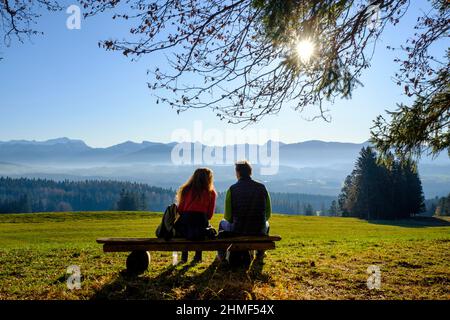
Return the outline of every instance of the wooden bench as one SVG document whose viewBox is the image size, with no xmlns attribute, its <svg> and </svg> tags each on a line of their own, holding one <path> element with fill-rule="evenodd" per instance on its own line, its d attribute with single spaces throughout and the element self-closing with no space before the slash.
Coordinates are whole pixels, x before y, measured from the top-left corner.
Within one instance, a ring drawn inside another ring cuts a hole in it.
<svg viewBox="0 0 450 320">
<path fill-rule="evenodd" d="M 142 273 L 148 268 L 150 261 L 150 251 L 170 251 L 174 252 L 179 251 L 230 251 L 265 250 L 275 249 L 275 241 L 281 240 L 281 236 L 241 236 L 232 238 L 195 241 L 191 241 L 183 239 L 173 239 L 167 240 L 155 238 L 98 238 L 96 243 L 103 244 L 103 252 L 131 252 L 127 259 L 126 264 L 128 272 L 138 274 Z"/>
</svg>

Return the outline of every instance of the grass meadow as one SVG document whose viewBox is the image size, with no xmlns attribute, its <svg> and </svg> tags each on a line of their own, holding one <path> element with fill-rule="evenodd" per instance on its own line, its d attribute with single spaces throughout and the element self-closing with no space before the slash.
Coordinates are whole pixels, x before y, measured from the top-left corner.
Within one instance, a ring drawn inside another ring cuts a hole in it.
<svg viewBox="0 0 450 320">
<path fill-rule="evenodd" d="M 96 237 L 152 237 L 161 217 L 161 213 L 139 212 L 77 212 L 70 213 L 0 214 L 0 299 L 247 299 L 450 299 L 450 220 L 431 218 L 420 218 L 398 221 L 381 221 L 369 222 L 353 218 L 274 215 L 271 220 L 271 234 L 282 235 L 282 240 L 277 243 L 277 249 L 269 251 L 263 263 L 254 262 L 248 270 L 233 271 L 215 261 L 215 252 L 205 252 L 201 264 L 186 263 L 172 266 L 172 252 L 151 252 L 152 260 L 149 269 L 140 277 L 130 277 L 123 273 L 127 253 L 102 253 L 102 247 L 95 242 Z M 69 265 L 79 265 L 82 275 L 81 290 L 68 290 L 66 283 L 66 270 Z M 370 290 L 367 286 L 367 268 L 371 265 L 377 265 L 381 271 L 381 288 Z M 216 214 L 211 223 L 217 227 L 222 215 Z"/>
</svg>

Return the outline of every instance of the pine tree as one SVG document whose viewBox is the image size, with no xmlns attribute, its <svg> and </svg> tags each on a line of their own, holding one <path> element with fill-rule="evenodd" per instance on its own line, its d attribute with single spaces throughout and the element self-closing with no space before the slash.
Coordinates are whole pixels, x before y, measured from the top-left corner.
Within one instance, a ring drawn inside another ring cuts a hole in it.
<svg viewBox="0 0 450 320">
<path fill-rule="evenodd" d="M 440 198 L 436 207 L 435 214 L 438 216 L 449 216 L 450 214 L 450 194 L 449 192 L 448 196 Z"/>
<path fill-rule="evenodd" d="M 352 173 L 346 177 L 345 181 L 340 194 L 338 198 L 338 202 L 339 210 L 344 218 L 345 216 L 349 216 L 351 215 L 353 202 L 352 201 L 353 181 L 355 174 L 354 170 Z"/>
<path fill-rule="evenodd" d="M 326 216 L 327 214 L 324 203 L 321 203 L 320 212 L 320 216 Z"/>
<path fill-rule="evenodd" d="M 405 190 L 406 195 L 407 199 L 402 217 L 407 217 L 421 213 L 425 210 L 424 203 L 424 198 L 421 181 L 419 177 L 415 163 L 409 159 L 403 165 L 403 169 L 406 183 Z"/>
<path fill-rule="evenodd" d="M 140 207 L 139 209 L 143 211 L 146 211 L 148 208 L 148 202 L 147 197 L 145 193 L 141 193 L 140 199 L 140 203 L 139 207 Z"/>
<path fill-rule="evenodd" d="M 136 193 L 123 190 L 122 190 L 120 194 L 120 198 L 117 204 L 117 210 L 122 211 L 136 211 L 140 209 L 140 206 L 139 199 Z"/>
<path fill-rule="evenodd" d="M 314 215 L 314 211 L 312 206 L 309 202 L 308 204 L 304 205 L 304 211 L 306 216 L 312 216 Z"/>
<path fill-rule="evenodd" d="M 337 202 L 334 200 L 333 200 L 329 209 L 328 212 L 330 216 L 338 216 L 339 211 L 338 208 Z"/>
<path fill-rule="evenodd" d="M 353 216 L 368 219 L 389 219 L 406 218 L 424 211 L 424 199 L 421 182 L 415 164 L 412 160 L 402 161 L 395 160 L 391 154 L 384 158 L 385 162 L 378 162 L 376 153 L 369 147 L 362 149 L 352 174 L 347 177 L 338 200 L 340 210 L 343 216 Z"/>
<path fill-rule="evenodd" d="M 354 209 L 358 212 L 360 217 L 370 220 L 371 219 L 378 219 L 382 214 L 383 200 L 383 196 L 382 192 L 383 188 L 383 177 L 384 175 L 377 163 L 376 155 L 370 146 L 362 149 L 356 163 L 354 184 L 353 187 L 356 191 L 357 195 Z"/>
</svg>

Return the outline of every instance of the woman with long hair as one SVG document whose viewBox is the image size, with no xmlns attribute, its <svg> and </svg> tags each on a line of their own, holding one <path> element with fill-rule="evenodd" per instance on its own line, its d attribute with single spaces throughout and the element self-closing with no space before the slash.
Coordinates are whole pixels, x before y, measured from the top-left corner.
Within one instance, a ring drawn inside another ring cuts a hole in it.
<svg viewBox="0 0 450 320">
<path fill-rule="evenodd" d="M 201 240 L 205 238 L 207 229 L 209 225 L 209 221 L 212 217 L 214 212 L 217 195 L 213 183 L 213 172 L 208 168 L 197 168 L 192 175 L 178 190 L 176 196 L 176 200 L 180 217 L 176 224 L 176 228 L 178 235 L 184 237 L 189 240 Z M 196 251 L 194 262 L 202 261 L 202 251 Z M 188 258 L 188 251 L 183 251 L 181 261 L 186 262 Z"/>
</svg>

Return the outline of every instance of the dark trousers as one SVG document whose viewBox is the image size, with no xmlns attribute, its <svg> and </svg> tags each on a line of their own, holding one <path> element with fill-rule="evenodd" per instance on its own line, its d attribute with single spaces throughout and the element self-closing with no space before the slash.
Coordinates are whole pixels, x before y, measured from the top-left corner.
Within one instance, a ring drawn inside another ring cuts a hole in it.
<svg viewBox="0 0 450 320">
<path fill-rule="evenodd" d="M 219 232 L 224 231 L 228 233 L 228 237 L 237 236 L 240 234 L 234 234 L 233 224 L 224 219 L 222 219 L 219 224 Z M 265 235 L 269 235 L 270 227 L 269 223 L 267 220 L 264 227 L 262 231 L 261 229 L 261 234 Z M 222 259 L 225 258 L 225 251 L 218 251 L 217 253 L 218 257 Z M 263 250 L 258 250 L 257 253 L 258 256 L 263 256 L 265 251 Z"/>
<path fill-rule="evenodd" d="M 177 237 L 182 237 L 188 240 L 204 240 L 206 236 L 206 230 L 209 226 L 209 222 L 206 214 L 201 212 L 184 212 L 180 214 L 180 217 L 175 226 L 177 234 Z M 196 251 L 195 255 L 194 260 L 202 260 L 202 251 Z M 183 261 L 188 261 L 188 251 L 183 251 L 181 259 Z"/>
</svg>

